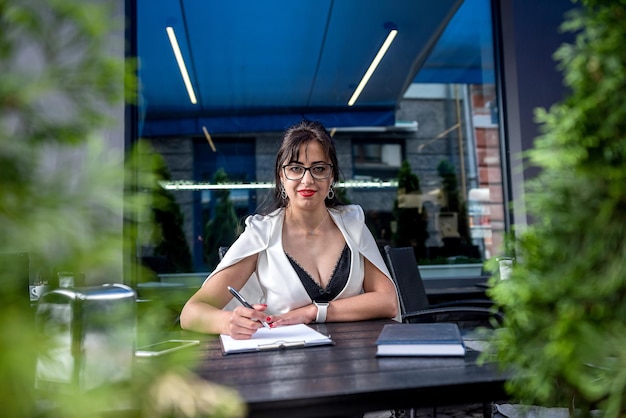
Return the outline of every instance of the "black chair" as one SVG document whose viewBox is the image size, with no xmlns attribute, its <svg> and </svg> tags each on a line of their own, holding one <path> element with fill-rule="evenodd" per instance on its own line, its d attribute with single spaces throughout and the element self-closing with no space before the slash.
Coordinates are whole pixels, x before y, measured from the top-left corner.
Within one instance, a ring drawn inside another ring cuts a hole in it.
<svg viewBox="0 0 626 418">
<path fill-rule="evenodd" d="M 388 266 L 392 277 L 398 289 L 400 301 L 402 322 L 408 323 L 417 322 L 456 322 L 461 329 L 474 328 L 479 325 L 484 325 L 491 328 L 496 320 L 496 325 L 502 323 L 503 319 L 502 313 L 492 308 L 492 302 L 488 299 L 467 299 L 436 304 L 430 304 L 414 252 L 413 247 L 393 247 L 386 245 L 384 250 Z"/>
</svg>

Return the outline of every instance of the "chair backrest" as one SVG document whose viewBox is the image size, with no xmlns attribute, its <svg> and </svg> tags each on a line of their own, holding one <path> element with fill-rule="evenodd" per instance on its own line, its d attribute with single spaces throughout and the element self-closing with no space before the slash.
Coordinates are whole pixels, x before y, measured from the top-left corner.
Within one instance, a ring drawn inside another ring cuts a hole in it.
<svg viewBox="0 0 626 418">
<path fill-rule="evenodd" d="M 384 250 L 390 272 L 399 292 L 402 314 L 428 309 L 430 305 L 418 266 L 413 247 L 393 247 L 386 245 Z"/>
</svg>

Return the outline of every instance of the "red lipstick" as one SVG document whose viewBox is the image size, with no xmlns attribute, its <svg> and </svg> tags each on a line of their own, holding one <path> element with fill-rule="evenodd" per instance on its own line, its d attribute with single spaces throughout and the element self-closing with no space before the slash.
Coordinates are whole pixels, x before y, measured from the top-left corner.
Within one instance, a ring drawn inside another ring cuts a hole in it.
<svg viewBox="0 0 626 418">
<path fill-rule="evenodd" d="M 315 191 L 313 190 L 305 189 L 307 190 L 301 190 L 297 192 L 303 197 L 310 197 L 314 195 Z"/>
</svg>

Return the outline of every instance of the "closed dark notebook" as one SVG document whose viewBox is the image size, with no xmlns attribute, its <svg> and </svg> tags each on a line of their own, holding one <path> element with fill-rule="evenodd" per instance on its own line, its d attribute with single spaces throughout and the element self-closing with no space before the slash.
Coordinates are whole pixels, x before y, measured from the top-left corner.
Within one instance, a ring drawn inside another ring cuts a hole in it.
<svg viewBox="0 0 626 418">
<path fill-rule="evenodd" d="M 389 324 L 385 325 L 377 340 L 377 356 L 465 356 L 465 348 L 461 334 L 457 325 L 453 323 L 420 323 L 418 324 Z"/>
</svg>

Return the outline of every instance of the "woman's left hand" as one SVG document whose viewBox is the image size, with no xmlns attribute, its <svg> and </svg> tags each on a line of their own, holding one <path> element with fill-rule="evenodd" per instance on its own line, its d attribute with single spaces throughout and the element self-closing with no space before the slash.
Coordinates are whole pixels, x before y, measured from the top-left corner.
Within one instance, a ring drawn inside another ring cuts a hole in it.
<svg viewBox="0 0 626 418">
<path fill-rule="evenodd" d="M 315 320 L 317 312 L 317 308 L 314 304 L 310 304 L 281 315 L 271 315 L 270 327 L 274 327 L 290 325 L 301 324 L 307 324 L 311 323 Z"/>
</svg>

